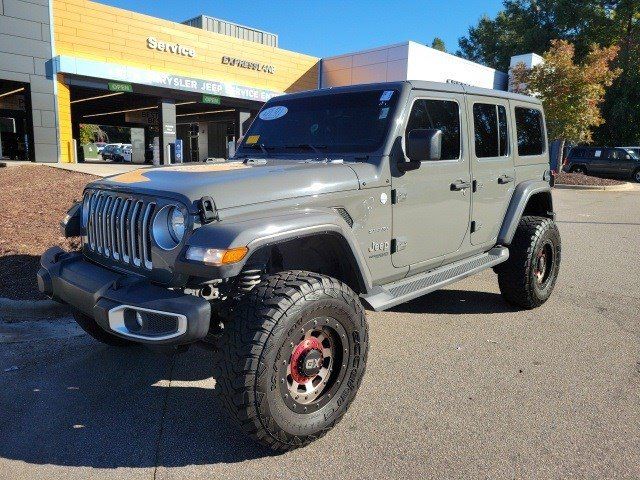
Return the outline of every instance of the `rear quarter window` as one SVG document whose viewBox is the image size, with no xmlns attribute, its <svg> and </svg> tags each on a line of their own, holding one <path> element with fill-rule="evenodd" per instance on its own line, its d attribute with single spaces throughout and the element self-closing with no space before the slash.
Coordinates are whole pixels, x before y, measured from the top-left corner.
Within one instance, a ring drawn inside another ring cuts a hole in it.
<svg viewBox="0 0 640 480">
<path fill-rule="evenodd" d="M 545 150 L 544 130 L 543 125 L 543 119 L 541 110 L 535 108 L 515 107 L 516 128 L 518 144 L 518 156 L 525 156 L 541 155 Z"/>
</svg>

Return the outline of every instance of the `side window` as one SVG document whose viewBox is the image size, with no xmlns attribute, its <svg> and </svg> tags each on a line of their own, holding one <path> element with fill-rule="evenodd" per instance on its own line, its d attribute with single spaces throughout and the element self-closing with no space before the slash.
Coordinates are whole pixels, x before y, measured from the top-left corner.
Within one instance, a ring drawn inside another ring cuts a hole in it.
<svg viewBox="0 0 640 480">
<path fill-rule="evenodd" d="M 609 156 L 610 159 L 617 160 L 621 160 L 630 158 L 626 152 L 621 150 L 611 150 Z"/>
<path fill-rule="evenodd" d="M 585 150 L 581 148 L 577 148 L 573 149 L 570 156 L 573 158 L 584 158 L 588 156 Z"/>
<path fill-rule="evenodd" d="M 532 108 L 515 107 L 516 126 L 518 143 L 518 155 L 522 156 L 535 155 L 539 155 L 544 152 L 545 144 L 543 130 L 542 114 L 540 110 Z"/>
<path fill-rule="evenodd" d="M 442 151 L 441 160 L 450 160 L 460 158 L 460 127 L 459 106 L 457 102 L 446 100 L 436 100 L 418 99 L 414 103 L 407 125 L 405 135 L 410 131 L 416 129 L 439 129 L 443 132 Z"/>
<path fill-rule="evenodd" d="M 486 158 L 504 156 L 508 156 L 508 136 L 506 110 L 504 106 L 492 104 L 476 103 L 473 106 L 474 123 L 475 153 L 477 158 Z"/>
</svg>

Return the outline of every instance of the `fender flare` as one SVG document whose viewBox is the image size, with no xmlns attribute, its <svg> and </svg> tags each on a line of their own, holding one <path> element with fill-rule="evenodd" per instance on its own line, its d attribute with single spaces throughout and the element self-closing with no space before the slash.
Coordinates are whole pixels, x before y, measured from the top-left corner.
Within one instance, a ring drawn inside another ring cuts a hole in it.
<svg viewBox="0 0 640 480">
<path fill-rule="evenodd" d="M 498 237 L 498 244 L 507 246 L 511 244 L 517 228 L 524 211 L 531 197 L 542 192 L 548 193 L 551 207 L 551 216 L 553 216 L 553 206 L 551 194 L 551 187 L 548 182 L 541 180 L 528 180 L 517 185 L 504 218 Z"/>
<path fill-rule="evenodd" d="M 195 230 L 188 240 L 186 245 L 213 248 L 232 248 L 246 246 L 250 249 L 243 261 L 224 267 L 207 267 L 211 274 L 218 273 L 220 278 L 226 278 L 237 275 L 254 253 L 263 247 L 295 239 L 325 234 L 334 235 L 343 241 L 352 261 L 364 292 L 368 292 L 372 287 L 372 279 L 368 265 L 351 228 L 334 210 L 312 210 L 306 209 L 275 212 L 268 216 L 257 218 L 240 218 L 211 223 Z M 200 274 L 205 272 L 199 267 Z"/>
</svg>

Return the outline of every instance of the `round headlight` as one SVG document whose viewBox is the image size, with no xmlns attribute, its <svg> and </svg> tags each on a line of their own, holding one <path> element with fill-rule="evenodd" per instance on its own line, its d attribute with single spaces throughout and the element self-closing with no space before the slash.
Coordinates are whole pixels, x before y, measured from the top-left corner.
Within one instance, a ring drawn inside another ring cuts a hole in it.
<svg viewBox="0 0 640 480">
<path fill-rule="evenodd" d="M 160 247 L 165 250 L 171 250 L 180 244 L 184 237 L 187 225 L 187 219 L 182 209 L 176 206 L 168 205 L 161 208 L 154 217 L 153 224 L 153 238 Z"/>
<path fill-rule="evenodd" d="M 184 236 L 185 230 L 185 217 L 181 210 L 177 207 L 173 207 L 170 212 L 168 218 L 168 225 L 171 236 L 176 243 L 180 243 Z"/>
</svg>

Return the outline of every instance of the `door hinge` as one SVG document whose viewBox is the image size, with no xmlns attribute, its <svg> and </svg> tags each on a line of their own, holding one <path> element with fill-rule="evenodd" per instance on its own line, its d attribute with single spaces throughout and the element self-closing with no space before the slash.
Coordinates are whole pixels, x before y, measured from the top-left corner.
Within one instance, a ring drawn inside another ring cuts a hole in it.
<svg viewBox="0 0 640 480">
<path fill-rule="evenodd" d="M 405 201 L 407 197 L 407 190 L 404 188 L 399 188 L 397 189 L 392 189 L 391 194 L 392 204 L 397 204 Z"/>
<path fill-rule="evenodd" d="M 470 233 L 473 233 L 481 229 L 482 225 L 481 223 L 476 221 L 472 221 L 471 224 L 470 229 Z"/>
<path fill-rule="evenodd" d="M 408 243 L 404 237 L 400 237 L 392 239 L 391 246 L 391 253 L 394 253 L 399 252 L 403 250 L 407 247 L 407 243 Z"/>
</svg>

